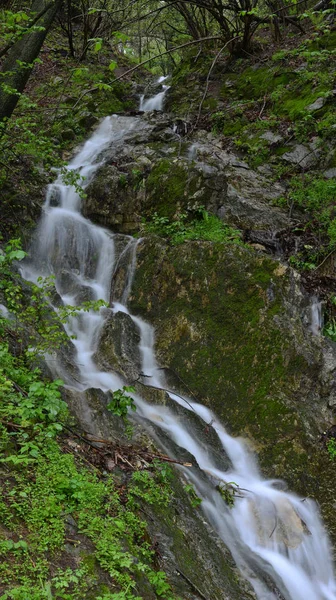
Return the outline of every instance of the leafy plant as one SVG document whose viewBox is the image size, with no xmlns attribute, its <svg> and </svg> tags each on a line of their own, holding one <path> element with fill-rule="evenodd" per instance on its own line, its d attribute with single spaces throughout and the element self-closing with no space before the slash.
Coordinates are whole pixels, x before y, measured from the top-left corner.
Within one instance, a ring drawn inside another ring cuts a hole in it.
<svg viewBox="0 0 336 600">
<path fill-rule="evenodd" d="M 235 496 L 237 487 L 238 487 L 236 483 L 232 482 L 222 482 L 216 487 L 225 503 L 231 508 L 234 506 L 235 502 Z"/>
<path fill-rule="evenodd" d="M 184 489 L 187 493 L 190 499 L 191 504 L 194 508 L 198 507 L 201 503 L 202 501 L 197 494 L 193 485 L 192 484 L 188 484 L 184 486 Z"/>
<path fill-rule="evenodd" d="M 335 460 L 336 456 L 336 439 L 334 438 L 330 438 L 327 442 L 327 449 L 331 460 Z"/>
<path fill-rule="evenodd" d="M 156 213 L 153 214 L 151 221 L 143 223 L 143 227 L 146 232 L 169 238 L 173 245 L 178 245 L 189 240 L 202 240 L 214 242 L 237 243 L 241 243 L 241 233 L 237 230 L 225 224 L 217 217 L 208 213 L 203 207 L 194 210 L 194 216 L 192 219 L 188 213 L 179 213 L 175 219 L 170 220 L 168 217 L 160 216 Z"/>
<path fill-rule="evenodd" d="M 336 320 L 335 318 L 331 318 L 325 325 L 323 329 L 323 334 L 330 338 L 332 341 L 336 342 Z"/>
<path fill-rule="evenodd" d="M 128 394 L 135 393 L 135 388 L 132 386 L 123 386 L 122 390 L 117 390 L 112 393 L 112 399 L 107 406 L 108 410 L 109 410 L 114 414 L 123 418 L 123 420 L 126 420 L 129 409 L 136 412 L 136 406 L 133 398 Z"/>
</svg>

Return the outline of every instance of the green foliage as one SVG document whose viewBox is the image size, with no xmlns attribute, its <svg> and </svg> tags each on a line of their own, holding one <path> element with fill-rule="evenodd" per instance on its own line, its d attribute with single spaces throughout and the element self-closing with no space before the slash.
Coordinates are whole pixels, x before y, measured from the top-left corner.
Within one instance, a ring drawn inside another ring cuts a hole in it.
<svg viewBox="0 0 336 600">
<path fill-rule="evenodd" d="M 331 460 L 335 460 L 336 456 L 336 442 L 335 438 L 332 438 L 327 441 L 327 449 Z"/>
<path fill-rule="evenodd" d="M 177 245 L 189 240 L 202 240 L 214 242 L 237 243 L 241 243 L 241 235 L 239 231 L 223 223 L 220 219 L 213 215 L 207 213 L 202 206 L 193 211 L 194 217 L 187 213 L 180 213 L 174 220 L 167 217 L 159 216 L 156 212 L 152 217 L 151 221 L 143 223 L 144 232 L 155 234 L 169 239 L 173 245 Z"/>
<path fill-rule="evenodd" d="M 0 579 L 7 587 L 0 600 L 82 600 L 97 583 L 97 574 L 88 571 L 84 556 L 76 560 L 76 566 L 66 557 L 67 567 L 59 565 L 56 571 L 52 564 L 58 562 L 60 554 L 65 552 L 67 522 L 70 517 L 76 522 L 77 532 L 89 540 L 97 563 L 108 578 L 112 592 L 102 597 L 129 600 L 141 599 L 136 592 L 137 578 L 145 578 L 160 598 L 173 599 L 164 572 L 154 569 L 154 554 L 147 539 L 146 525 L 137 515 L 138 501 L 167 506 L 170 499 L 169 473 L 166 465 L 154 464 L 151 471 L 133 472 L 127 491 L 123 485 L 120 493 L 111 475 L 101 478 L 99 472 L 88 470 L 71 454 L 63 453 L 57 440 L 68 417 L 67 404 L 62 400 L 60 390 L 61 381 L 44 382 L 38 369 L 31 370 L 23 355 L 17 357 L 12 354 L 6 342 L 0 341 L 0 434 L 1 462 L 5 469 L 1 481 L 2 498 L 0 502 L 2 521 L 7 530 L 0 535 Z M 134 408 L 133 400 L 124 392 L 132 392 L 134 388 L 126 387 L 114 395 L 113 411 L 124 418 L 128 407 Z M 13 246 L 6 253 L 11 259 L 22 258 L 21 251 Z M 5 332 L 6 323 L 3 318 L 0 323 Z M 76 543 L 80 545 L 82 537 Z"/>
<path fill-rule="evenodd" d="M 128 395 L 131 393 L 135 393 L 135 388 L 132 386 L 123 386 L 122 390 L 118 390 L 111 392 L 112 396 L 112 399 L 107 406 L 108 410 L 109 410 L 114 414 L 123 418 L 124 421 L 127 420 L 127 416 L 129 409 L 136 412 L 136 406 L 132 396 Z"/>
<path fill-rule="evenodd" d="M 162 497 L 169 496 L 163 485 L 154 482 L 155 475 L 145 476 L 145 472 L 132 475 L 136 484 L 131 483 L 128 493 L 129 500 L 126 504 L 111 476 L 100 478 L 99 474 L 91 472 L 77 461 L 73 455 L 62 453 L 57 443 L 52 440 L 45 444 L 33 465 L 21 465 L 18 471 L 15 465 L 11 478 L 5 479 L 3 491 L 5 502 L 6 525 L 11 532 L 25 537 L 17 542 L 5 538 L 0 541 L 0 576 L 8 591 L 0 599 L 41 600 L 51 598 L 69 600 L 79 600 L 87 595 L 90 589 L 97 584 L 97 575 L 89 569 L 85 554 L 79 554 L 76 566 L 59 567 L 51 576 L 48 558 L 57 563 L 61 552 L 65 550 L 67 522 L 70 517 L 75 520 L 80 537 L 77 542 L 78 546 L 85 535 L 93 547 L 93 556 L 108 579 L 111 592 L 104 594 L 104 598 L 133 600 L 142 598 L 136 593 L 137 578 L 146 578 L 159 598 L 173 599 L 164 573 L 153 568 L 154 553 L 147 539 L 146 524 L 137 516 L 137 507 L 133 500 L 134 495 L 142 494 L 142 500 L 153 504 L 163 502 Z M 141 492 L 137 491 L 137 485 L 141 485 Z"/>
<path fill-rule="evenodd" d="M 237 484 L 233 482 L 227 483 L 222 482 L 216 487 L 225 503 L 231 508 L 234 506 L 235 502 L 235 496 L 237 489 Z"/>
<path fill-rule="evenodd" d="M 188 484 L 184 486 L 184 489 L 187 493 L 190 499 L 190 502 L 193 507 L 196 508 L 201 504 L 202 500 L 197 494 L 193 485 L 192 484 Z"/>
<path fill-rule="evenodd" d="M 330 338 L 332 341 L 336 342 L 336 320 L 335 318 L 331 318 L 325 325 L 323 329 L 323 334 Z"/>
<path fill-rule="evenodd" d="M 328 180 L 321 178 L 308 175 L 306 176 L 291 178 L 289 196 L 290 200 L 294 202 L 294 206 L 299 208 L 309 213 L 313 213 L 315 217 L 319 212 L 323 211 L 323 219 L 328 219 L 328 213 L 325 213 L 330 207 L 335 197 L 336 191 L 336 181 L 332 179 Z"/>
<path fill-rule="evenodd" d="M 13 266 L 13 261 L 20 261 L 27 255 L 21 248 L 21 240 L 13 239 L 8 242 L 0 255 L 0 270 L 1 274 L 0 291 L 3 295 L 4 301 L 10 315 L 9 319 L 5 319 L 0 315 L 0 331 L 7 332 L 7 334 L 15 337 L 17 345 L 21 347 L 21 351 L 25 356 L 27 360 L 33 360 L 37 355 L 55 351 L 63 345 L 68 343 L 68 337 L 63 326 L 70 317 L 74 317 L 81 311 L 86 312 L 93 310 L 98 311 L 102 306 L 106 306 L 106 302 L 102 300 L 85 302 L 80 306 L 76 307 L 69 305 L 65 305 L 58 308 L 57 312 L 51 308 L 50 304 L 55 292 L 54 277 L 38 278 L 38 284 L 32 284 L 23 281 Z"/>
<path fill-rule="evenodd" d="M 153 472 L 148 471 L 148 470 L 136 471 L 132 474 L 131 482 L 129 488 L 129 505 L 133 507 L 138 506 L 139 501 L 144 502 L 150 505 L 165 506 L 169 504 L 171 497 L 170 481 L 172 477 L 172 470 L 166 465 L 161 463 L 158 461 L 154 463 L 154 468 Z"/>
<path fill-rule="evenodd" d="M 316 267 L 323 258 L 327 254 L 336 248 L 336 221 L 334 217 L 334 200 L 336 192 L 336 181 L 332 179 L 329 180 L 311 175 L 306 175 L 299 177 L 292 177 L 290 184 L 290 188 L 288 194 L 288 204 L 295 210 L 299 210 L 304 213 L 306 222 L 304 228 L 310 232 L 316 240 L 314 245 L 310 244 L 306 244 L 299 254 L 293 255 L 290 259 L 291 264 L 300 269 L 312 269 Z"/>
<path fill-rule="evenodd" d="M 57 380 L 53 382 L 43 382 L 39 369 L 31 370 L 22 361 L 13 356 L 6 343 L 0 342 L 0 397 L 7 399 L 0 406 L 0 416 L 3 423 L 9 421 L 14 424 L 14 431 L 8 439 L 4 430 L 2 443 L 6 450 L 0 462 L 16 464 L 28 464 L 38 457 L 46 441 L 53 439 L 62 429 L 61 423 L 67 416 L 66 404 L 61 398 L 60 389 L 61 381 Z M 11 451 L 11 446 L 7 446 L 9 439 L 15 443 L 14 452 Z"/>
</svg>

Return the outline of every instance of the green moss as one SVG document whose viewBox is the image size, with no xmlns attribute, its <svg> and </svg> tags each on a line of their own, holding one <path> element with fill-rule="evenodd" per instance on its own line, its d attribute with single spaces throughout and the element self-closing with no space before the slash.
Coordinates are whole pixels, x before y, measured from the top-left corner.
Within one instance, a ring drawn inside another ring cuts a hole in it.
<svg viewBox="0 0 336 600">
<path fill-rule="evenodd" d="M 203 103 L 203 109 L 208 110 L 215 110 L 217 107 L 218 103 L 217 99 L 213 98 L 209 97 L 211 98 L 207 98 Z"/>
<path fill-rule="evenodd" d="M 222 95 L 227 98 L 237 93 L 239 98 L 250 99 L 257 99 L 270 93 L 278 87 L 286 85 L 297 78 L 296 74 L 292 72 L 287 72 L 279 73 L 274 69 L 267 67 L 263 67 L 255 68 L 249 67 L 239 74 L 228 74 L 226 77 L 226 83 L 222 86 L 221 91 Z"/>
<path fill-rule="evenodd" d="M 188 172 L 188 165 L 177 160 L 175 161 L 170 158 L 158 161 L 149 175 L 146 181 L 146 199 L 145 204 L 146 208 L 144 216 L 150 218 L 155 214 L 159 217 L 167 218 L 170 220 L 187 209 L 190 199 L 196 191 L 202 188 L 202 175 Z M 206 198 L 198 197 L 197 204 L 199 206 L 206 204 Z M 203 191 L 205 194 L 210 192 Z"/>
<path fill-rule="evenodd" d="M 317 381 L 319 368 L 318 355 L 312 363 L 297 347 L 305 345 L 301 330 L 301 323 L 292 320 L 289 328 L 282 298 L 289 284 L 286 273 L 278 269 L 278 263 L 268 258 L 258 258 L 244 247 L 225 247 L 221 244 L 189 243 L 178 249 L 166 247 L 154 240 L 146 240 L 138 255 L 138 266 L 131 299 L 131 309 L 157 325 L 157 347 L 160 363 L 175 370 L 200 401 L 212 408 L 230 432 L 236 435 L 245 435 L 256 442 L 262 466 L 267 474 L 285 478 L 296 491 L 305 495 L 312 493 L 327 508 L 333 497 L 331 466 L 324 459 L 323 449 L 315 444 L 315 448 L 306 432 L 311 426 L 315 432 L 312 404 L 306 401 L 312 381 Z M 331 481 L 322 491 L 320 473 L 323 467 Z M 295 346 L 292 335 L 299 341 Z M 187 391 L 181 386 L 180 391 Z"/>
<path fill-rule="evenodd" d="M 154 168 L 148 177 L 146 183 L 146 187 L 150 195 L 154 195 L 155 210 L 159 216 L 173 217 L 176 212 L 177 206 L 182 202 L 184 197 L 188 179 L 188 174 L 185 168 L 179 164 L 174 164 L 168 159 L 162 159 Z"/>
<path fill-rule="evenodd" d="M 307 111 L 307 107 L 315 101 L 325 90 L 318 87 L 313 93 L 311 89 L 311 85 L 306 85 L 299 89 L 293 89 L 286 91 L 280 99 L 275 101 L 274 110 L 277 114 L 288 116 L 289 119 L 294 120 L 304 115 Z"/>
</svg>

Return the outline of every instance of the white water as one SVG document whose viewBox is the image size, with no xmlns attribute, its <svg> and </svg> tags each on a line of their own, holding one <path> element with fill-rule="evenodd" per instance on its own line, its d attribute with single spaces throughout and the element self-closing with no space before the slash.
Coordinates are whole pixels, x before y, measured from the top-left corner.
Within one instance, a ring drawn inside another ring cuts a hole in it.
<svg viewBox="0 0 336 600">
<path fill-rule="evenodd" d="M 219 468 L 213 457 L 205 435 L 200 440 L 191 420 L 180 418 L 166 406 L 150 404 L 137 395 L 133 396 L 137 405 L 137 417 L 163 431 L 177 444 L 191 454 L 201 471 L 182 469 L 183 473 L 195 486 L 202 501 L 201 507 L 213 528 L 229 548 L 241 572 L 251 583 L 259 600 L 336 600 L 336 588 L 329 544 L 315 504 L 311 499 L 304 500 L 282 490 L 279 481 L 263 480 L 254 456 L 242 439 L 232 438 L 210 410 L 188 398 L 182 398 L 171 392 L 171 400 L 196 413 L 208 427 L 212 427 L 223 450 L 223 464 Z M 66 186 L 58 178 L 48 192 L 43 214 L 32 250 L 32 261 L 24 265 L 22 273 L 25 278 L 36 281 L 38 276 L 53 273 L 56 278 L 56 288 L 65 304 L 76 304 L 82 297 L 110 301 L 112 277 L 122 256 L 116 257 L 114 235 L 91 223 L 80 214 L 80 198 L 73 187 Z M 68 333 L 75 336 L 76 360 L 80 375 L 77 390 L 93 387 L 106 391 L 120 389 L 125 383 L 118 374 L 99 371 L 93 359 L 108 308 L 97 312 L 82 313 L 67 324 Z M 140 334 L 139 348 L 142 359 L 142 372 L 149 376 L 151 386 L 167 387 L 162 372 L 158 367 L 154 352 L 154 329 L 140 318 L 129 313 L 127 301 L 136 267 L 136 250 L 138 242 L 125 235 L 126 245 L 122 254 L 129 262 L 121 300 L 112 304 L 113 312 L 123 311 L 130 315 Z M 101 151 L 108 146 L 119 143 L 127 132 L 136 126 L 136 118 L 112 117 L 104 120 L 92 137 L 69 165 L 70 170 L 76 169 L 89 180 L 101 163 Z M 240 489 L 233 508 L 227 506 L 215 487 L 222 481 L 234 482 Z M 225 468 L 227 457 L 231 460 L 229 469 Z"/>
<path fill-rule="evenodd" d="M 146 112 L 157 110 L 158 111 L 162 111 L 164 102 L 165 95 L 169 88 L 170 87 L 166 85 L 162 85 L 162 91 L 155 95 L 145 100 L 145 95 L 141 95 L 140 98 L 139 110 Z M 159 84 L 166 80 L 168 76 L 162 76 L 158 78 L 157 83 Z"/>
<path fill-rule="evenodd" d="M 322 304 L 316 297 L 314 297 L 311 304 L 310 309 L 310 322 L 309 327 L 311 331 L 314 335 L 320 335 L 323 327 Z"/>
</svg>

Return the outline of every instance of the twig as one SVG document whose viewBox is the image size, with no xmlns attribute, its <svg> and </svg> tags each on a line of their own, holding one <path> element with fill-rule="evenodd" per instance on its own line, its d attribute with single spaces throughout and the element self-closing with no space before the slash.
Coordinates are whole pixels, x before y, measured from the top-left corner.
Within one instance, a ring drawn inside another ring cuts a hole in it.
<svg viewBox="0 0 336 600">
<path fill-rule="evenodd" d="M 182 466 L 188 467 L 192 467 L 194 465 L 191 463 L 187 463 L 170 458 L 168 456 L 160 455 L 153 454 L 148 452 L 144 452 L 145 455 L 151 458 L 157 458 L 166 462 L 169 462 L 181 465 Z"/>
<path fill-rule="evenodd" d="M 62 423 L 63 428 L 67 430 L 71 433 L 76 437 L 80 439 L 90 446 L 96 450 L 101 454 L 102 454 L 102 452 L 99 447 L 92 443 L 86 438 L 79 434 L 69 427 L 63 424 Z"/>
<path fill-rule="evenodd" d="M 323 260 L 316 268 L 315 266 L 315 270 L 318 270 L 326 261 L 330 256 L 336 252 L 336 251 L 334 248 Z"/>
<path fill-rule="evenodd" d="M 218 51 L 212 63 L 207 75 L 206 84 L 205 90 L 200 103 L 198 113 L 195 124 L 194 125 L 191 131 L 192 133 L 196 127 L 198 123 L 200 118 L 203 105 L 204 102 L 208 92 L 210 77 L 214 67 L 219 57 L 226 47 L 233 41 L 239 38 L 241 36 L 235 36 L 226 42 L 224 46 Z"/>
<path fill-rule="evenodd" d="M 141 382 L 139 378 L 135 380 L 131 383 L 136 383 L 136 382 L 145 387 L 149 387 L 149 388 L 161 391 L 163 391 L 169 394 L 173 394 L 177 396 L 187 404 L 190 408 L 192 410 L 197 414 L 195 410 L 189 402 L 189 401 L 184 398 L 183 396 L 172 390 L 170 390 L 166 388 L 155 386 L 145 383 Z M 150 377 L 152 376 L 141 374 L 139 374 L 143 377 Z"/>
<path fill-rule="evenodd" d="M 170 367 L 159 367 L 158 370 L 161 370 L 168 371 L 172 372 L 185 387 L 196 402 L 199 402 L 198 398 L 195 395 L 191 389 L 188 385 L 180 376 L 175 370 Z"/>
<path fill-rule="evenodd" d="M 15 428 L 16 429 L 24 429 L 24 427 L 2 419 L 0 419 L 0 421 L 3 425 Z"/>
<path fill-rule="evenodd" d="M 262 107 L 258 116 L 259 119 L 261 119 L 261 116 L 263 112 L 266 105 L 267 97 L 267 95 L 264 96 L 264 101 Z"/>
<path fill-rule="evenodd" d="M 176 568 L 176 572 L 183 577 L 192 588 L 199 596 L 203 600 L 209 600 L 199 589 L 181 570 L 177 569 Z"/>
</svg>

